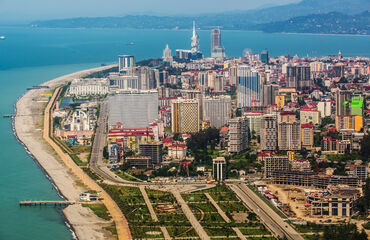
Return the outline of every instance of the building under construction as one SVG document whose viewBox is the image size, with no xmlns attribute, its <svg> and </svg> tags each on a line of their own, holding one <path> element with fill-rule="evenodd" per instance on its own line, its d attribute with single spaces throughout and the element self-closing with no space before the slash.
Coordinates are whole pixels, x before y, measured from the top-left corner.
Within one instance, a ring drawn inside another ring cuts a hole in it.
<svg viewBox="0 0 370 240">
<path fill-rule="evenodd" d="M 313 186 L 317 188 L 327 188 L 328 184 L 335 185 L 347 185 L 353 187 L 359 187 L 360 183 L 359 178 L 355 176 L 346 176 L 330 175 L 316 174 L 312 172 L 288 171 L 281 170 L 277 170 L 271 172 L 272 182 L 275 184 L 287 185 L 308 186 Z"/>
<path fill-rule="evenodd" d="M 354 212 L 354 208 L 357 200 L 360 196 L 360 192 L 353 188 L 346 186 L 340 186 L 338 187 L 328 187 L 328 189 L 324 191 L 319 191 L 311 192 L 306 195 L 307 199 L 307 209 L 311 216 L 318 216 L 341 217 L 348 217 L 352 216 Z"/>
</svg>

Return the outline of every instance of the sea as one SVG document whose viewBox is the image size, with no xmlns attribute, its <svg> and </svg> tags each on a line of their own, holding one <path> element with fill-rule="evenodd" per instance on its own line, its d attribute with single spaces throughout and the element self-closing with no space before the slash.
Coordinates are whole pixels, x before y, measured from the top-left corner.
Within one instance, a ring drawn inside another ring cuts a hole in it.
<svg viewBox="0 0 370 240">
<path fill-rule="evenodd" d="M 6 40 L 0 40 L 0 114 L 14 114 L 14 103 L 26 92 L 26 88 L 66 74 L 85 69 L 116 62 L 119 54 L 133 54 L 138 61 L 146 58 L 161 57 L 167 43 L 174 53 L 174 49 L 186 49 L 190 48 L 191 31 L 182 30 L 86 29 L 47 29 L 23 27 L 0 27 L 0 35 L 6 36 Z M 11 119 L 0 117 L 0 239 L 20 240 L 38 239 L 36 240 L 51 239 L 55 240 L 73 239 L 74 235 L 63 216 L 60 208 L 48 207 L 19 207 L 19 200 L 58 200 L 62 198 L 42 169 L 17 140 L 13 133 Z M 259 32 L 233 31 L 222 31 L 222 41 L 228 57 L 241 57 L 245 48 L 257 53 L 267 49 L 272 57 L 287 54 L 305 57 L 336 55 L 340 49 L 343 56 L 365 56 L 370 57 L 370 36 L 317 35 L 303 34 L 270 34 Z M 210 31 L 199 31 L 201 49 L 205 56 L 210 56 Z"/>
</svg>

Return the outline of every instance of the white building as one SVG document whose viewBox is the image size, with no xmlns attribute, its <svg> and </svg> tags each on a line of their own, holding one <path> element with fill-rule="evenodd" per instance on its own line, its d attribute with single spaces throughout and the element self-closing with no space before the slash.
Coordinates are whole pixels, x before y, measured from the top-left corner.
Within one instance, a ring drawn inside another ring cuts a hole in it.
<svg viewBox="0 0 370 240">
<path fill-rule="evenodd" d="M 229 114 L 231 110 L 231 97 L 229 96 L 220 96 L 218 97 L 213 97 L 215 98 L 207 97 L 203 98 L 203 120 L 209 120 L 212 127 L 220 128 L 221 127 L 227 124 L 227 122 L 229 118 Z"/>
<path fill-rule="evenodd" d="M 185 144 L 173 144 L 168 147 L 168 156 L 173 159 L 176 160 L 182 160 L 186 158 L 186 154 L 187 148 Z"/>
<path fill-rule="evenodd" d="M 75 110 L 67 120 L 66 123 L 67 126 L 69 126 L 69 130 L 72 131 L 86 131 L 93 130 L 93 123 L 90 119 L 88 111 L 82 110 Z"/>
<path fill-rule="evenodd" d="M 332 105 L 330 101 L 321 101 L 317 104 L 317 108 L 320 113 L 321 118 L 332 116 L 330 115 L 332 114 L 331 109 Z"/>
<path fill-rule="evenodd" d="M 172 52 L 171 49 L 170 49 L 168 44 L 166 44 L 166 48 L 163 51 L 163 56 L 162 58 L 164 62 L 172 62 L 173 58 L 172 56 Z"/>
<path fill-rule="evenodd" d="M 158 118 L 158 91 L 132 91 L 130 92 L 123 92 L 119 94 L 109 96 L 108 99 L 109 126 L 114 126 L 118 122 L 122 123 L 124 128 L 144 128 L 148 127 L 152 122 Z"/>
<path fill-rule="evenodd" d="M 80 96 L 99 95 L 104 95 L 109 93 L 109 83 L 107 79 L 93 78 L 91 79 L 74 79 L 71 84 L 69 90 L 69 95 L 72 96 Z"/>
</svg>

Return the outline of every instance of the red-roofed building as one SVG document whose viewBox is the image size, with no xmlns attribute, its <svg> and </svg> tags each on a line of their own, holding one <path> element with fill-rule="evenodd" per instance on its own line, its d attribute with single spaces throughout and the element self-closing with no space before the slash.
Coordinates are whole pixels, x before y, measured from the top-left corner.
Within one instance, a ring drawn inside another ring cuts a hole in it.
<svg viewBox="0 0 370 240">
<path fill-rule="evenodd" d="M 168 147 L 168 156 L 173 159 L 178 160 L 182 160 L 186 158 L 186 154 L 187 148 L 185 144 L 173 144 Z"/>
</svg>

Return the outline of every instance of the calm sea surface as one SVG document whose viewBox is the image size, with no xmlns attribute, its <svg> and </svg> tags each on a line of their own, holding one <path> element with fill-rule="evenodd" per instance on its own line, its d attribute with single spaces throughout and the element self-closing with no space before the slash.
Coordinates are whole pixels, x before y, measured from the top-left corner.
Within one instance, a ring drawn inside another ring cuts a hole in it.
<svg viewBox="0 0 370 240">
<path fill-rule="evenodd" d="M 141 30 L 91 29 L 45 29 L 0 27 L 0 35 L 5 35 L 8 39 L 0 41 L 0 114 L 13 113 L 14 104 L 18 98 L 26 91 L 26 87 L 34 85 L 68 73 L 92 67 L 96 67 L 103 63 L 111 63 L 116 61 L 118 54 L 134 54 L 138 60 L 153 57 L 160 57 L 167 42 L 173 51 L 178 48 L 189 48 L 191 31 Z M 57 192 L 38 165 L 28 155 L 12 134 L 11 120 L 0 117 L 0 239 L 56 239 L 71 239 L 72 235 L 65 224 L 59 209 L 44 207 L 19 207 L 18 200 L 55 200 L 60 199 Z M 256 52 L 267 49 L 272 56 L 276 56 L 286 54 L 302 56 L 315 56 L 336 55 L 340 49 L 344 56 L 370 56 L 370 36 L 340 36 L 318 35 L 268 34 L 257 32 L 224 31 L 222 38 L 228 56 L 236 57 L 241 56 L 243 49 L 249 48 Z M 207 57 L 210 53 L 210 33 L 206 31 L 200 31 L 201 49 Z M 135 45 L 128 45 L 132 41 Z"/>
</svg>

